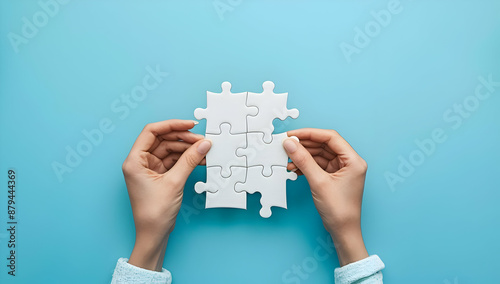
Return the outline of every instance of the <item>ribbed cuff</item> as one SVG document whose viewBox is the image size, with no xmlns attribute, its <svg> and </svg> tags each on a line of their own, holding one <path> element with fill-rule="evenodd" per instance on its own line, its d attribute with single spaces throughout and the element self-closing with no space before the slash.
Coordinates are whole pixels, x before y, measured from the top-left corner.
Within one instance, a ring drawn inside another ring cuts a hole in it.
<svg viewBox="0 0 500 284">
<path fill-rule="evenodd" d="M 167 270 L 163 268 L 161 272 L 153 271 L 137 267 L 128 263 L 128 258 L 120 258 L 117 263 L 116 267 L 114 271 L 113 276 L 111 283 L 114 284 L 145 283 L 166 284 L 171 284 L 172 280 L 171 273 Z"/>
<path fill-rule="evenodd" d="M 348 284 L 373 275 L 385 268 L 385 265 L 377 255 L 373 255 L 366 258 L 339 268 L 334 269 L 335 281 L 336 284 Z"/>
</svg>

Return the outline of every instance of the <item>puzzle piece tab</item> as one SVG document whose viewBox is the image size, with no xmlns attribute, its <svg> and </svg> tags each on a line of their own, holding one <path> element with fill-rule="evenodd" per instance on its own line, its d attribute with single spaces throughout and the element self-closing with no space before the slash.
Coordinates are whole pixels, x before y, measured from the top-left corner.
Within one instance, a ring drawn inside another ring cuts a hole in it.
<svg viewBox="0 0 500 284">
<path fill-rule="evenodd" d="M 216 166 L 221 168 L 221 175 L 226 178 L 231 175 L 230 167 L 235 166 L 246 167 L 246 157 L 238 157 L 236 154 L 237 149 L 241 147 L 246 147 L 247 144 L 246 139 L 246 134 L 230 134 L 231 125 L 225 123 L 220 126 L 221 130 L 221 134 L 217 135 L 211 134 L 206 134 L 206 139 L 212 140 L 212 146 L 206 156 L 206 166 L 211 167 Z"/>
<path fill-rule="evenodd" d="M 272 143 L 266 143 L 263 141 L 264 133 L 247 133 L 247 148 L 238 148 L 236 152 L 237 156 L 246 157 L 248 167 L 257 166 L 263 166 L 263 176 L 271 176 L 272 173 L 271 166 L 279 166 L 286 167 L 288 163 L 288 157 L 282 145 L 283 140 L 289 136 L 285 133 L 276 134 L 272 135 Z"/>
<path fill-rule="evenodd" d="M 195 183 L 195 191 L 198 193 L 206 192 L 206 208 L 233 208 L 246 209 L 246 194 L 243 192 L 237 192 L 234 190 L 236 182 L 245 182 L 247 169 L 244 167 L 232 167 L 231 170 L 232 173 L 230 177 L 224 178 L 220 175 L 221 167 L 207 167 L 207 183 L 199 182 Z"/>
<path fill-rule="evenodd" d="M 247 96 L 247 92 L 239 93 L 231 93 L 231 84 L 228 82 L 223 82 L 221 86 L 223 92 L 219 93 L 207 92 L 207 109 L 197 108 L 194 113 L 197 120 L 207 119 L 206 129 L 206 133 L 213 134 L 217 134 L 221 133 L 220 125 L 223 123 L 227 123 L 231 124 L 231 134 L 247 133 L 247 123 L 246 119 L 248 115 L 257 115 L 258 111 L 257 107 L 250 107 L 246 105 Z"/>
<path fill-rule="evenodd" d="M 272 213 L 270 208 L 273 206 L 287 209 L 286 194 L 286 179 L 296 180 L 297 174 L 293 172 L 288 172 L 286 167 L 276 166 L 272 166 L 272 175 L 268 177 L 262 175 L 262 166 L 256 166 L 254 167 L 249 167 L 247 173 L 246 182 L 242 183 L 236 183 L 235 188 L 235 192 L 246 192 L 251 194 L 258 191 L 262 195 L 260 200 L 262 207 L 260 211 L 260 215 L 265 218 L 270 217 Z"/>
<path fill-rule="evenodd" d="M 300 114 L 297 109 L 287 110 L 287 94 L 274 94 L 274 83 L 267 81 L 263 84 L 264 91 L 260 93 L 230 93 L 231 84 L 227 82 L 222 83 L 222 90 L 220 94 L 207 92 L 207 109 L 198 108 L 194 112 L 196 119 L 207 119 L 206 139 L 212 140 L 212 147 L 206 156 L 207 174 L 207 183 L 197 182 L 194 189 L 198 193 L 206 192 L 206 208 L 212 208 L 221 207 L 246 209 L 246 194 L 258 191 L 262 193 L 260 215 L 266 218 L 272 216 L 270 207 L 274 206 L 286 208 L 286 179 L 296 180 L 297 175 L 286 170 L 288 159 L 287 155 L 282 146 L 283 139 L 287 137 L 286 133 L 272 135 L 274 130 L 273 121 L 276 117 L 284 121 L 288 116 L 295 118 Z"/>
<path fill-rule="evenodd" d="M 271 135 L 274 130 L 273 121 L 275 118 L 279 118 L 280 120 L 284 120 L 288 117 L 297 118 L 300 112 L 296 109 L 287 110 L 287 101 L 288 93 L 276 94 L 273 91 L 275 86 L 273 82 L 269 81 L 263 83 L 263 93 L 248 93 L 247 106 L 256 106 L 259 110 L 257 115 L 248 117 L 248 132 L 264 132 L 264 142 L 270 143 L 272 139 Z"/>
</svg>

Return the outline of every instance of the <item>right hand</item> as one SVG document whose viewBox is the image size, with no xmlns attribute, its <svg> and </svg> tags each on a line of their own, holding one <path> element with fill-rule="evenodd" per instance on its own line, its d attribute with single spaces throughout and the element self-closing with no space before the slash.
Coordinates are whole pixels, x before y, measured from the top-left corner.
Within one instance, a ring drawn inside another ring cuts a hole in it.
<svg viewBox="0 0 500 284">
<path fill-rule="evenodd" d="M 288 166 L 288 170 L 297 170 L 297 174 L 304 174 L 309 183 L 315 205 L 322 219 L 326 230 L 330 233 L 335 244 L 340 263 L 342 266 L 368 257 L 361 233 L 360 221 L 361 217 L 361 207 L 367 164 L 343 138 L 334 130 L 313 129 L 309 128 L 289 131 L 287 136 L 295 136 L 299 138 L 300 142 L 290 138 L 284 140 L 283 145 L 292 162 Z"/>
</svg>

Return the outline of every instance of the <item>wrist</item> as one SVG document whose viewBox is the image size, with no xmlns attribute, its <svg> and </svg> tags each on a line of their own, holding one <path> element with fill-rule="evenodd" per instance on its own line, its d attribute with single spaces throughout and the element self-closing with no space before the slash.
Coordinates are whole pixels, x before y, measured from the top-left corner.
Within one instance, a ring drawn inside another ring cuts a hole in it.
<svg viewBox="0 0 500 284">
<path fill-rule="evenodd" d="M 344 228 L 343 230 L 331 232 L 331 236 L 335 246 L 339 260 L 340 266 L 344 266 L 351 263 L 361 260 L 369 256 L 365 246 L 361 231 L 361 228 L 358 224 L 350 228 Z"/>
<path fill-rule="evenodd" d="M 155 271 L 161 271 L 163 263 L 166 248 L 168 241 L 168 235 L 158 238 L 154 238 L 147 236 L 142 236 L 138 234 L 135 242 L 134 247 L 128 262 L 133 265 L 141 268 L 150 270 Z"/>
</svg>

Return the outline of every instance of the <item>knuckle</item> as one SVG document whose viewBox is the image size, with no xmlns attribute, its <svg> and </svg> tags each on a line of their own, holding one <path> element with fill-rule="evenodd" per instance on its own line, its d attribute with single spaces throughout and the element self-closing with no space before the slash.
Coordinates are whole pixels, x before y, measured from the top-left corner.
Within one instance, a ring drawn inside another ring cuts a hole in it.
<svg viewBox="0 0 500 284">
<path fill-rule="evenodd" d="M 368 166 L 367 162 L 364 159 L 360 158 L 354 163 L 355 167 L 359 173 L 364 174 L 367 172 Z"/>
<path fill-rule="evenodd" d="M 122 172 L 125 174 L 129 174 L 131 171 L 131 165 L 130 163 L 127 159 L 123 162 L 122 167 Z"/>
<path fill-rule="evenodd" d="M 136 154 L 136 155 L 140 160 L 145 161 L 149 160 L 149 157 L 153 154 L 151 154 L 148 152 L 141 151 L 140 153 Z"/>
<path fill-rule="evenodd" d="M 153 127 L 152 124 L 153 123 L 149 123 L 145 125 L 143 129 L 143 132 L 147 132 L 151 131 L 152 127 Z"/>
</svg>

